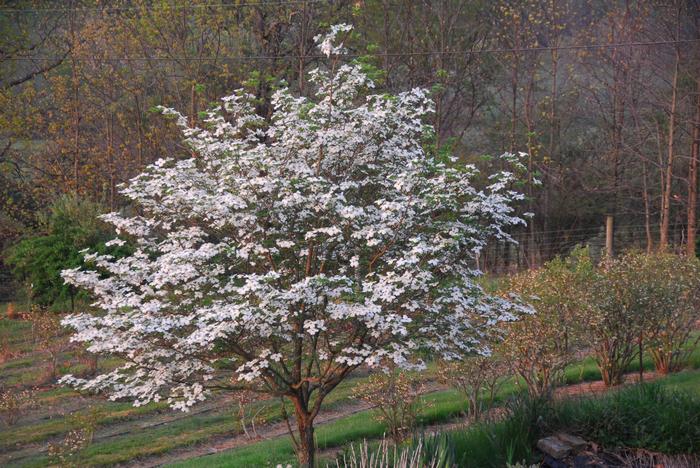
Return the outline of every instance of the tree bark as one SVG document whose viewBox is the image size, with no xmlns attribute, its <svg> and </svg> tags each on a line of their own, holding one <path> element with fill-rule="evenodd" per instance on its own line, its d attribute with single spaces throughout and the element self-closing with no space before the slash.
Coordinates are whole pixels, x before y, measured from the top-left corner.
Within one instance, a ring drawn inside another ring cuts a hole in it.
<svg viewBox="0 0 700 468">
<path fill-rule="evenodd" d="M 297 449 L 297 457 L 302 468 L 313 468 L 315 463 L 315 448 L 314 433 L 313 418 L 312 414 L 308 411 L 307 404 L 302 397 L 296 397 L 292 399 L 295 409 L 295 416 L 297 424 L 297 428 L 299 433 L 299 443 Z"/>
<path fill-rule="evenodd" d="M 650 200 L 648 188 L 647 177 L 647 165 L 646 161 L 642 160 L 643 178 L 643 191 L 642 195 L 644 204 L 645 220 L 646 248 L 647 253 L 653 253 L 653 238 L 651 230 L 651 215 Z"/>
<path fill-rule="evenodd" d="M 659 245 L 659 249 L 663 251 L 667 250 L 669 241 L 670 211 L 670 203 L 673 181 L 674 145 L 676 116 L 677 94 L 680 59 L 680 52 L 677 46 L 675 52 L 675 62 L 672 83 L 672 91 L 670 107 L 669 124 L 668 131 L 667 158 L 664 176 L 665 177 L 663 194 L 662 198 L 661 225 Z M 675 39 L 679 40 L 680 16 L 680 6 L 679 8 L 677 22 L 677 30 Z"/>
<path fill-rule="evenodd" d="M 302 4 L 300 27 L 299 50 L 298 72 L 299 88 L 300 95 L 304 95 L 304 73 L 305 65 L 306 43 L 306 32 L 307 10 L 307 4 L 305 0 Z"/>
<path fill-rule="evenodd" d="M 693 124 L 691 155 L 689 164 L 688 191 L 687 235 L 686 255 L 693 258 L 696 254 L 697 214 L 698 171 L 698 166 L 700 158 L 700 68 L 697 77 L 697 98 L 695 118 Z"/>
</svg>

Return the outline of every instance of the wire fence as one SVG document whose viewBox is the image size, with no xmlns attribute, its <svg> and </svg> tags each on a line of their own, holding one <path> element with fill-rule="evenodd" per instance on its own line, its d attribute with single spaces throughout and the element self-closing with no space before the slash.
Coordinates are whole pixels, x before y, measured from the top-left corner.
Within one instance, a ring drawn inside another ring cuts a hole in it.
<svg viewBox="0 0 700 468">
<path fill-rule="evenodd" d="M 606 253 L 606 225 L 602 224 L 569 229 L 526 231 L 512 233 L 515 242 L 492 242 L 480 253 L 475 266 L 487 274 L 496 275 L 504 275 L 539 267 L 558 256 L 567 256 L 577 247 L 587 248 L 594 261 L 600 261 Z M 633 250 L 652 250 L 658 246 L 661 228 L 657 225 L 629 224 L 615 225 L 612 246 L 613 254 L 618 255 Z M 676 226 L 669 230 L 668 250 L 681 253 L 685 248 L 686 242 L 686 227 Z"/>
</svg>

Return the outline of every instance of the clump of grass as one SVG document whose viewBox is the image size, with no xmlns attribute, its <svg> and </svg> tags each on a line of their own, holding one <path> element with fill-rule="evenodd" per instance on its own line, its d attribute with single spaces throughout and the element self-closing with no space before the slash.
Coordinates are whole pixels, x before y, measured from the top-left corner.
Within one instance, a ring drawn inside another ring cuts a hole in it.
<svg viewBox="0 0 700 468">
<path fill-rule="evenodd" d="M 700 399 L 689 394 L 664 388 L 658 384 L 647 384 L 630 387 L 596 398 L 587 398 L 561 401 L 551 406 L 541 421 L 543 428 L 550 431 L 567 430 L 609 448 L 624 447 L 642 448 L 669 454 L 684 454 L 697 453 L 700 449 L 697 443 L 700 438 Z"/>
<path fill-rule="evenodd" d="M 450 439 L 443 435 L 433 435 L 425 437 L 420 437 L 415 443 L 401 446 L 391 444 L 388 439 L 383 439 L 377 444 L 371 444 L 365 440 L 360 444 L 350 446 L 333 462 L 325 466 L 329 468 L 448 468 L 456 466 L 454 447 Z"/>
<path fill-rule="evenodd" d="M 460 466 L 469 467 L 501 467 L 533 458 L 533 448 L 540 433 L 538 420 L 546 405 L 544 400 L 522 397 L 511 401 L 507 404 L 508 416 L 501 421 L 481 424 L 473 426 L 466 430 L 451 434 L 454 447 Z"/>
</svg>

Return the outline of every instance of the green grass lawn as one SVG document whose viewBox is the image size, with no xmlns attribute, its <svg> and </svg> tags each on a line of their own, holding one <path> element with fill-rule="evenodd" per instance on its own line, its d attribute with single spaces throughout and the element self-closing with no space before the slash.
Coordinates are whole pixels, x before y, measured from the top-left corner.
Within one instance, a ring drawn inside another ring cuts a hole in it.
<svg viewBox="0 0 700 468">
<path fill-rule="evenodd" d="M 17 351 L 26 352 L 31 350 L 31 347 L 27 348 L 27 346 L 30 342 L 31 323 L 27 321 L 17 320 L 10 320 L 6 318 L 4 309 L 0 313 L 0 347 L 6 344 L 11 347 L 13 351 Z"/>
</svg>

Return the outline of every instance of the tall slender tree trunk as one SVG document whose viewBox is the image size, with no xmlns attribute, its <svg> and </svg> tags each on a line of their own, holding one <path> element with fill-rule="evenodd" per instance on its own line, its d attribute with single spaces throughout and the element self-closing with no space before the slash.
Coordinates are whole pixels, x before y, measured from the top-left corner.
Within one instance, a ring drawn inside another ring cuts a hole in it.
<svg viewBox="0 0 700 468">
<path fill-rule="evenodd" d="M 300 27 L 299 52 L 298 72 L 299 88 L 300 95 L 303 95 L 305 82 L 304 79 L 305 57 L 306 51 L 306 32 L 307 10 L 307 4 L 305 0 L 302 4 Z"/>
<path fill-rule="evenodd" d="M 517 108 L 518 90 L 520 69 L 519 68 L 519 63 L 520 57 L 519 52 L 514 50 L 512 57 L 513 62 L 511 72 L 511 104 L 510 141 L 509 150 L 511 153 L 515 152 L 517 135 L 517 121 L 518 117 Z M 512 36 L 513 40 L 512 44 L 514 49 L 520 49 L 520 30 L 519 23 L 516 22 L 513 28 L 513 32 Z"/>
<path fill-rule="evenodd" d="M 446 37 L 445 24 L 446 22 L 443 2 L 439 2 L 438 20 L 439 24 L 439 34 L 440 52 L 437 58 L 437 64 L 439 72 L 438 78 L 438 82 L 441 86 L 441 91 L 434 97 L 435 105 L 435 116 L 434 125 L 436 140 L 436 149 L 439 151 L 443 137 L 443 129 L 442 125 L 444 114 L 443 108 L 444 80 L 443 75 L 444 71 L 444 57 Z"/>
<path fill-rule="evenodd" d="M 191 87 L 191 94 L 190 98 L 191 98 L 190 120 L 189 125 L 193 127 L 197 124 L 197 111 L 198 113 L 197 106 L 197 83 L 193 80 Z"/>
<path fill-rule="evenodd" d="M 109 181 L 109 202 L 110 210 L 113 211 L 116 209 L 116 175 L 115 162 L 114 139 L 114 113 L 110 112 L 107 131 L 108 135 L 108 159 Z"/>
<path fill-rule="evenodd" d="M 663 251 L 668 249 L 669 239 L 670 215 L 670 205 L 673 177 L 674 149 L 677 97 L 677 90 L 680 60 L 680 51 L 677 46 L 675 49 L 675 61 L 672 82 L 672 88 L 668 132 L 667 157 L 665 166 L 664 179 L 664 189 L 662 194 L 661 223 L 659 249 Z M 680 19 L 680 7 L 679 5 L 677 21 L 676 41 L 679 37 Z"/>
<path fill-rule="evenodd" d="M 391 32 L 389 20 L 389 12 L 391 11 L 389 3 L 387 0 L 383 0 L 382 4 L 383 18 L 383 28 L 384 54 L 382 58 L 382 65 L 384 73 L 385 83 L 388 89 L 392 89 L 389 81 L 390 76 L 389 69 L 389 58 L 388 54 L 389 52 Z"/>
<path fill-rule="evenodd" d="M 543 161 L 543 201 L 542 218 L 543 234 L 542 241 L 543 245 L 542 252 L 543 259 L 550 259 L 552 250 L 552 237 L 548 234 L 550 230 L 550 192 L 553 179 L 551 175 L 557 151 L 557 147 L 559 139 L 559 126 L 557 110 L 558 90 L 558 51 L 554 48 L 551 52 L 551 84 L 549 118 L 550 122 L 548 152 L 547 159 Z M 554 8 L 557 2 L 552 2 Z M 558 40 L 555 44 L 559 44 Z"/>
<path fill-rule="evenodd" d="M 525 94 L 524 115 L 527 133 L 528 165 L 528 196 L 529 200 L 528 204 L 530 213 L 534 213 L 535 207 L 535 200 L 534 179 L 533 175 L 535 168 L 535 157 L 534 126 L 532 116 L 532 96 L 534 89 L 534 78 L 531 74 Z M 529 223 L 529 229 L 530 233 L 529 240 L 529 248 L 530 268 L 536 268 L 538 264 L 537 243 L 534 216 Z"/>
<path fill-rule="evenodd" d="M 78 194 L 79 188 L 80 176 L 79 172 L 80 166 L 80 132 L 79 128 L 80 124 L 79 84 L 79 80 L 75 53 L 78 43 L 76 33 L 75 16 L 71 14 L 69 20 L 69 25 L 70 45 L 72 53 L 70 54 L 71 60 L 72 113 L 73 137 L 73 150 L 72 187 L 74 192 Z M 69 4 L 71 9 L 75 4 L 72 0 Z"/>
<path fill-rule="evenodd" d="M 696 253 L 697 217 L 698 172 L 698 168 L 700 157 L 700 66 L 696 77 L 697 83 L 697 96 L 695 118 L 693 124 L 691 153 L 689 162 L 688 191 L 687 235 L 686 254 L 690 257 L 694 257 Z"/>
<path fill-rule="evenodd" d="M 612 134 L 612 151 L 611 155 L 612 171 L 612 178 L 611 183 L 613 199 L 610 212 L 613 216 L 617 216 L 621 204 L 620 195 L 621 164 L 623 141 L 623 131 L 625 123 L 625 110 L 627 103 L 626 87 L 627 79 L 627 63 L 621 51 L 614 49 L 611 56 L 613 61 L 616 65 L 614 70 L 612 90 L 612 126 L 611 130 Z M 621 40 L 625 33 L 621 32 L 617 38 L 615 25 L 611 26 L 611 39 L 613 42 Z M 629 9 L 627 6 L 623 20 L 622 31 L 626 31 L 629 17 Z"/>
<path fill-rule="evenodd" d="M 643 191 L 642 196 L 643 196 L 645 219 L 646 246 L 647 253 L 651 253 L 653 250 L 653 238 L 651 230 L 651 217 L 650 200 L 648 188 L 647 177 L 647 166 L 646 161 L 642 160 L 643 178 Z"/>
<path fill-rule="evenodd" d="M 143 155 L 144 143 L 143 138 L 144 134 L 143 129 L 143 122 L 142 118 L 140 101 L 137 93 L 134 96 L 136 107 L 135 111 L 137 119 L 138 140 L 137 145 L 137 171 L 141 172 L 143 165 Z"/>
</svg>

